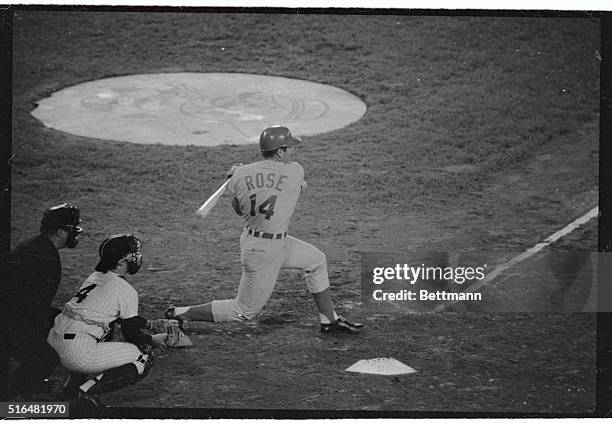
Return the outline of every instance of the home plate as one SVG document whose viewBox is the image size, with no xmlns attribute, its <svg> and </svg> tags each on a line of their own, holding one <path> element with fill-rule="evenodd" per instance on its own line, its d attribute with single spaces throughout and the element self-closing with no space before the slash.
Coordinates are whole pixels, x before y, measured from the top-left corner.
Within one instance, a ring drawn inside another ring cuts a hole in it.
<svg viewBox="0 0 612 423">
<path fill-rule="evenodd" d="M 346 371 L 353 372 L 370 374 L 391 375 L 395 375 L 408 374 L 417 372 L 416 370 L 393 358 L 373 358 L 375 359 L 361 360 L 346 369 Z"/>
</svg>

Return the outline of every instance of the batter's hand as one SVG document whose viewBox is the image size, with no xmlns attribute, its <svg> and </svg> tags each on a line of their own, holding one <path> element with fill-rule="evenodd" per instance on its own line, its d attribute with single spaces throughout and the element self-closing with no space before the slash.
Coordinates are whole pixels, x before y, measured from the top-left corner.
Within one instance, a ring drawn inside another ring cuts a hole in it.
<svg viewBox="0 0 612 423">
<path fill-rule="evenodd" d="M 237 168 L 245 164 L 241 162 L 242 163 L 234 163 L 230 169 L 230 170 L 226 172 L 226 177 L 229 179 L 233 175 Z"/>
</svg>

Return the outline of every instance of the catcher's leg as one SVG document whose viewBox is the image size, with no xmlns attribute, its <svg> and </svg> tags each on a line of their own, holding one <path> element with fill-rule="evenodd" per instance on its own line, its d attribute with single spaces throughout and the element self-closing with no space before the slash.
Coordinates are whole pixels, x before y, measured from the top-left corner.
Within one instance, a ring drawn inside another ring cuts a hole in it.
<svg viewBox="0 0 612 423">
<path fill-rule="evenodd" d="M 62 387 L 61 399 L 66 400 L 78 395 L 78 389 L 87 379 L 86 375 L 74 372 L 70 372 Z"/>
<path fill-rule="evenodd" d="M 128 386 L 137 382 L 147 375 L 152 365 L 152 355 L 150 351 L 141 352 L 134 344 L 115 342 L 101 342 L 87 354 L 81 356 L 81 363 L 78 367 L 73 364 L 79 360 L 72 359 L 73 365 L 68 369 L 76 373 L 99 374 L 93 378 L 87 380 L 78 387 L 75 393 L 80 394 L 86 393 L 95 395 Z M 93 359 L 93 362 L 86 362 Z"/>
<path fill-rule="evenodd" d="M 132 363 L 110 369 L 83 383 L 79 388 L 82 392 L 95 395 L 115 390 L 134 384 L 145 377 L 152 364 L 152 359 L 150 355 L 143 354 L 139 360 L 142 364 L 144 369 L 140 374 L 140 370 Z"/>
<path fill-rule="evenodd" d="M 80 333 L 72 337 L 67 338 L 54 330 L 50 330 L 48 341 L 56 350 L 59 354 L 63 365 L 70 371 L 87 374 L 93 374 L 100 373 L 113 368 L 132 363 L 138 370 L 141 375 L 145 369 L 144 364 L 138 361 L 142 354 L 139 348 L 134 344 L 123 342 L 99 342 L 91 335 Z"/>
</svg>

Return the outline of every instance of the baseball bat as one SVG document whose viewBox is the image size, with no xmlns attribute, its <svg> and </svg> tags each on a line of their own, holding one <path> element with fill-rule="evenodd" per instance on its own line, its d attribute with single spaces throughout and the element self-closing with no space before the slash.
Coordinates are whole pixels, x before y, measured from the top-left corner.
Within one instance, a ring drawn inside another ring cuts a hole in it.
<svg viewBox="0 0 612 423">
<path fill-rule="evenodd" d="M 205 217 L 215 206 L 218 202 L 219 198 L 224 194 L 227 189 L 230 179 L 229 179 L 219 187 L 200 207 L 195 213 L 201 217 Z"/>
</svg>

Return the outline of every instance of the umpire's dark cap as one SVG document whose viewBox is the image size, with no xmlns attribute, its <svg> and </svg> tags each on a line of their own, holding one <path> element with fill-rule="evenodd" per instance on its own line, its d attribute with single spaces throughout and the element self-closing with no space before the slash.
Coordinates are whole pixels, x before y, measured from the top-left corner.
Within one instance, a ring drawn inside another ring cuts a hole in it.
<svg viewBox="0 0 612 423">
<path fill-rule="evenodd" d="M 81 233 L 83 229 L 78 226 L 81 221 L 79 209 L 75 206 L 68 203 L 62 203 L 62 204 L 48 208 L 44 213 L 40 223 L 40 232 L 46 234 L 54 231 L 60 228 L 71 227 Z"/>
</svg>

